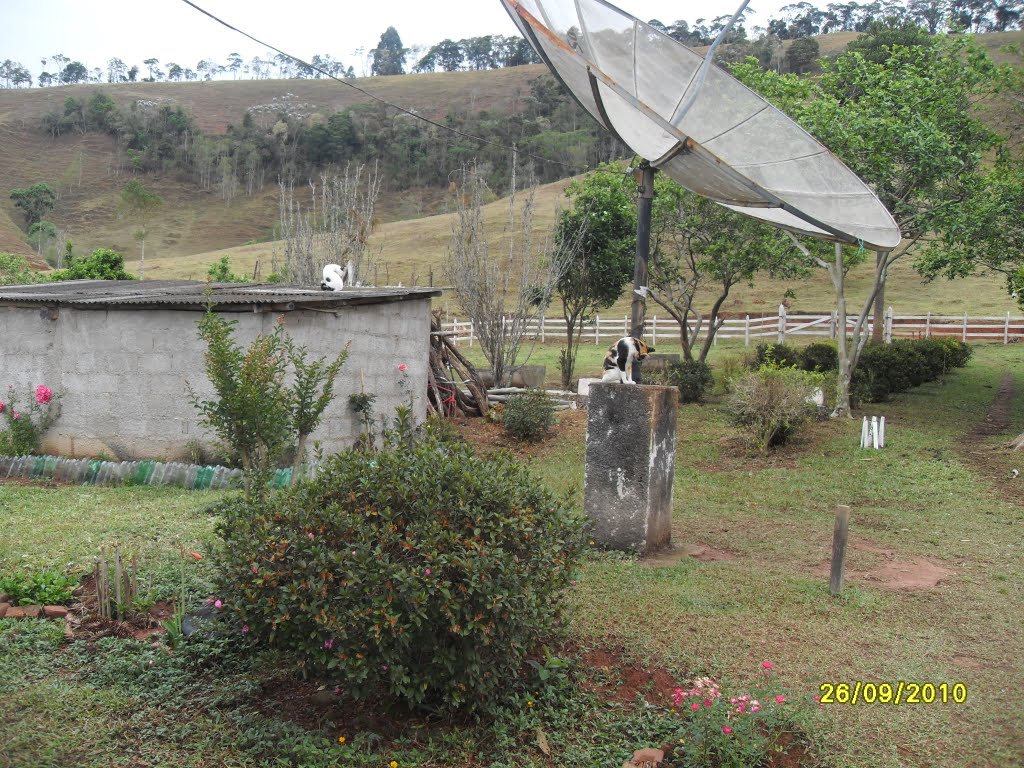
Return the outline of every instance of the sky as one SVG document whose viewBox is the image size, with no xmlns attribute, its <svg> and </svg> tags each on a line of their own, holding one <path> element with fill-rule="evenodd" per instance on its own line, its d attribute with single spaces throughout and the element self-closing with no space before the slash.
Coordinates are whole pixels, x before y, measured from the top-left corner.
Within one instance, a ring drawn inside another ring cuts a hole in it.
<svg viewBox="0 0 1024 768">
<path fill-rule="evenodd" d="M 181 0 L 0 0 L 0 62 L 7 59 L 24 65 L 35 78 L 42 69 L 41 59 L 59 55 L 105 71 L 108 59 L 115 57 L 141 68 L 143 60 L 155 57 L 163 67 L 172 62 L 193 70 L 200 59 L 225 64 L 229 53 L 239 53 L 246 62 L 257 56 L 265 59 L 268 49 L 215 22 Z M 375 48 L 387 26 L 395 26 L 405 47 L 430 46 L 446 38 L 459 39 L 490 34 L 515 35 L 517 30 L 498 0 L 312 0 L 192 0 L 197 5 L 252 36 L 294 56 L 308 60 L 315 54 L 327 54 L 364 75 L 366 51 Z M 644 20 L 657 19 L 667 24 L 680 20 L 711 19 L 735 12 L 742 0 L 671 1 L 667 0 L 618 0 L 619 7 Z M 787 1 L 751 0 L 748 28 L 765 23 Z"/>
</svg>

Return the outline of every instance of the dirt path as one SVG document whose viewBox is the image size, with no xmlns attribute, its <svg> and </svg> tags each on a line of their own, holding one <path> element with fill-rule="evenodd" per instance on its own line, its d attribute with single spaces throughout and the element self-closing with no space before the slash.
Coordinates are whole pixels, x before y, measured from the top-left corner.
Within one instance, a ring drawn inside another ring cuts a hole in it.
<svg viewBox="0 0 1024 768">
<path fill-rule="evenodd" d="M 988 438 L 1005 433 L 1011 426 L 1010 414 L 1016 391 L 1015 379 L 1011 373 L 1005 372 L 985 417 L 966 436 L 958 450 L 967 464 L 999 490 L 1004 499 L 1024 506 L 1024 451 L 1015 451 L 1005 446 L 1014 435 L 1007 434 L 1005 443 L 991 445 Z M 1012 477 L 1014 468 L 1022 470 L 1018 477 Z"/>
</svg>

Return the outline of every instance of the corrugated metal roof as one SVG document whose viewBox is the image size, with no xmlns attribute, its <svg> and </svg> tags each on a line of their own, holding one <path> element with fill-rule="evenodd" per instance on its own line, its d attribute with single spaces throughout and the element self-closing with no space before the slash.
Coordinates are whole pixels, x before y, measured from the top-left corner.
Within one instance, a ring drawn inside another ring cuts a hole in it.
<svg viewBox="0 0 1024 768">
<path fill-rule="evenodd" d="M 411 299 L 422 299 L 441 295 L 441 290 L 436 288 L 354 288 L 336 292 L 270 283 L 209 283 L 196 281 L 122 281 L 80 280 L 26 285 L 0 286 L 0 305 L 23 304 L 27 303 L 54 306 L 66 305 L 87 308 L 117 307 L 141 309 L 159 305 L 184 308 L 204 307 L 211 298 L 215 306 L 234 305 L 273 305 L 275 309 L 314 307 L 326 309 L 355 304 L 389 303 Z"/>
</svg>

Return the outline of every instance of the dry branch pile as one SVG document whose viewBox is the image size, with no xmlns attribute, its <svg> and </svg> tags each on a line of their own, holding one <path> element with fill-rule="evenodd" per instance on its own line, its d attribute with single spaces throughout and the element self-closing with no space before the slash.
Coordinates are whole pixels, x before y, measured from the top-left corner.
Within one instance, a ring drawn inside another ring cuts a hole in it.
<svg viewBox="0 0 1024 768">
<path fill-rule="evenodd" d="M 446 417 L 457 416 L 486 416 L 488 407 L 487 390 L 477 370 L 458 350 L 449 337 L 454 333 L 442 331 L 441 314 L 439 310 L 433 314 L 431 322 L 430 355 L 428 374 L 428 412 L 441 414 Z"/>
</svg>

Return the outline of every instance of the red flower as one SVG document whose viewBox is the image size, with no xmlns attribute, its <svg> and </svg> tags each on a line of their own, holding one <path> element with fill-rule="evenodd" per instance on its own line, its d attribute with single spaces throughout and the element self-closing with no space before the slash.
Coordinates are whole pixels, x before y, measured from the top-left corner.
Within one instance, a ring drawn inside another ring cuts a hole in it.
<svg viewBox="0 0 1024 768">
<path fill-rule="evenodd" d="M 726 725 L 727 726 L 723 726 L 722 730 L 723 734 L 728 735 L 732 733 L 732 730 L 730 726 Z"/>
<path fill-rule="evenodd" d="M 197 552 L 192 552 L 191 551 L 190 556 L 197 560 L 201 560 L 203 559 L 203 555 Z"/>
<path fill-rule="evenodd" d="M 773 664 L 769 661 L 763 661 L 761 667 L 766 670 L 770 670 L 773 668 Z"/>
<path fill-rule="evenodd" d="M 52 397 L 52 390 L 44 385 L 40 385 L 36 387 L 35 394 L 36 400 L 38 404 L 45 404 L 51 401 Z"/>
<path fill-rule="evenodd" d="M 398 366 L 398 370 L 404 373 L 407 369 L 407 364 L 403 363 Z"/>
</svg>

